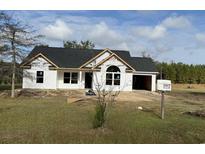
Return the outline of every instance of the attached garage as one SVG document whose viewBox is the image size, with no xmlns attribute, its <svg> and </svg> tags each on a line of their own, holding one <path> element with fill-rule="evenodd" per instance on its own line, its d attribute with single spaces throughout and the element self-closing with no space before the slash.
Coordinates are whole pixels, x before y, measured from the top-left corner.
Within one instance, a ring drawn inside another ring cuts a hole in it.
<svg viewBox="0 0 205 154">
<path fill-rule="evenodd" d="M 151 91 L 152 89 L 152 76 L 140 75 L 133 75 L 133 84 L 132 86 L 134 90 L 147 90 Z"/>
</svg>

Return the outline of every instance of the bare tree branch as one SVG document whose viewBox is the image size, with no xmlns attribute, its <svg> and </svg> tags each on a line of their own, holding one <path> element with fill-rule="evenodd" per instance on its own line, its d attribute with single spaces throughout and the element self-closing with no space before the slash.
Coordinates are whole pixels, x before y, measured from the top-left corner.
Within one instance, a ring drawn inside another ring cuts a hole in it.
<svg viewBox="0 0 205 154">
<path fill-rule="evenodd" d="M 14 97 L 15 78 L 16 72 L 17 66 L 18 68 L 17 62 L 21 62 L 25 56 L 26 52 L 26 50 L 35 45 L 39 44 L 38 39 L 43 36 L 37 35 L 35 30 L 32 30 L 31 26 L 22 23 L 22 21 L 16 19 L 11 16 L 8 15 L 1 11 L 0 16 L 0 41 L 3 45 L 4 48 L 1 47 L 0 54 L 8 59 L 11 59 L 12 63 L 12 90 L 11 97 Z"/>
</svg>

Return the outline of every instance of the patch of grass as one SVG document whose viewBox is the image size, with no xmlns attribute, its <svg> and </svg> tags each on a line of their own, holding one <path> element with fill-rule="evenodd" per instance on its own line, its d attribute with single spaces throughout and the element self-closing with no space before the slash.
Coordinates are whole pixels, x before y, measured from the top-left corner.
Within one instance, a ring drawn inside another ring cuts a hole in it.
<svg viewBox="0 0 205 154">
<path fill-rule="evenodd" d="M 68 104 L 65 97 L 47 97 L 43 98 L 23 97 L 19 97 L 15 99 L 7 98 L 0 98 L 0 143 L 205 143 L 205 118 L 193 117 L 188 115 L 182 114 L 185 111 L 205 109 L 204 101 L 199 101 L 203 105 L 194 104 L 191 99 L 187 104 L 183 98 L 170 98 L 165 100 L 165 120 L 159 119 L 160 106 L 160 102 L 118 102 L 108 111 L 105 123 L 103 128 L 93 129 L 93 121 L 95 114 L 95 102 L 80 102 L 81 106 L 77 103 Z M 152 112 L 146 112 L 137 110 L 137 106 L 142 106 L 149 109 Z"/>
<path fill-rule="evenodd" d="M 96 105 L 95 110 L 95 114 L 93 122 L 93 128 L 97 128 L 102 127 L 105 121 L 105 114 L 106 108 L 105 104 L 101 104 L 99 103 L 97 104 Z"/>
<path fill-rule="evenodd" d="M 0 91 L 5 90 L 11 90 L 11 85 L 0 85 Z M 22 88 L 22 85 L 20 84 L 16 84 L 15 87 L 17 89 Z"/>
<path fill-rule="evenodd" d="M 172 88 L 174 89 L 189 90 L 195 90 L 196 91 L 205 90 L 205 84 L 172 84 Z"/>
</svg>

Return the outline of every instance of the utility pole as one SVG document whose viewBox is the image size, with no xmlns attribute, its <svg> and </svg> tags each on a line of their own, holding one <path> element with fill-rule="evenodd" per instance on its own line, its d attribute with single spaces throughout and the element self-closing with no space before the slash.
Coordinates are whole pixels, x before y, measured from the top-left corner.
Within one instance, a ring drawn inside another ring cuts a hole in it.
<svg viewBox="0 0 205 154">
<path fill-rule="evenodd" d="M 164 91 L 161 91 L 161 119 L 164 119 Z"/>
<path fill-rule="evenodd" d="M 162 79 L 162 67 L 161 65 L 160 75 L 160 79 Z"/>
<path fill-rule="evenodd" d="M 164 119 L 164 91 L 161 91 L 161 119 Z M 160 75 L 160 79 L 162 79 L 162 67 L 161 65 Z"/>
</svg>

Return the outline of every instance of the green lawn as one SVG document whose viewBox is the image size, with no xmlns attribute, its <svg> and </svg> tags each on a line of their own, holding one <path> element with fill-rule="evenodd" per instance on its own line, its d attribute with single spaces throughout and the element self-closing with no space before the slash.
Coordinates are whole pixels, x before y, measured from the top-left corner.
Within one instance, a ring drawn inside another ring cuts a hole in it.
<svg viewBox="0 0 205 154">
<path fill-rule="evenodd" d="M 195 100 L 194 96 L 189 96 L 193 99 L 186 100 L 186 96 L 182 95 L 177 98 L 170 98 L 166 100 L 166 113 L 165 120 L 161 120 L 159 117 L 159 102 L 138 102 L 134 103 L 126 102 L 119 102 L 110 109 L 107 115 L 107 120 L 103 129 L 92 129 L 92 122 L 94 115 L 95 102 L 81 102 L 70 104 L 68 104 L 65 97 L 33 98 L 35 97 L 19 97 L 15 99 L 8 98 L 0 98 L 0 143 L 205 143 L 205 118 L 194 117 L 182 114 L 183 112 L 192 110 L 205 109 L 205 102 L 202 100 Z M 135 108 L 140 105 L 151 110 L 150 112 L 139 111 Z"/>
</svg>

